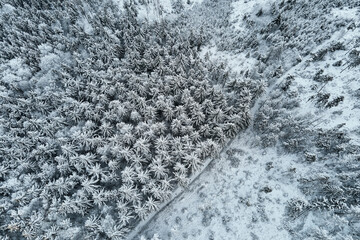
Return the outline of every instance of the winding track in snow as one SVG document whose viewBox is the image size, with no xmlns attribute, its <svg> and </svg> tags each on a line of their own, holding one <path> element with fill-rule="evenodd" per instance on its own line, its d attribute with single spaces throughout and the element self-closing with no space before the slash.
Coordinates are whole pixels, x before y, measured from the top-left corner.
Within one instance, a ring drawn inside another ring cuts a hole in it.
<svg viewBox="0 0 360 240">
<path fill-rule="evenodd" d="M 157 211 L 149 215 L 147 219 L 139 223 L 130 233 L 126 239 L 137 240 L 141 237 L 140 236 L 146 229 L 152 221 L 155 219 L 172 204 L 176 204 L 177 200 L 184 196 L 193 194 L 192 191 L 194 182 L 200 178 L 204 173 L 209 171 L 214 164 L 215 160 L 218 160 L 218 158 L 210 158 L 205 161 L 202 170 L 194 174 L 191 178 L 188 186 L 184 188 L 180 187 L 177 188 L 170 199 L 166 202 L 162 203 Z M 266 101 L 270 99 L 271 94 L 277 86 L 283 82 L 287 76 L 306 66 L 312 57 L 310 53 L 307 56 L 303 57 L 302 61 L 292 67 L 282 74 L 282 76 L 278 78 L 270 84 L 269 84 L 264 92 L 255 102 L 254 106 L 250 110 L 250 123 L 249 127 L 245 130 L 241 132 L 233 139 L 229 140 L 220 153 L 220 155 L 231 146 L 234 140 L 241 138 L 248 135 L 253 135 L 254 120 L 257 113 L 261 108 Z M 344 28 L 334 33 L 330 39 L 326 40 L 312 50 L 313 53 L 328 46 L 332 43 L 341 39 L 344 34 Z"/>
</svg>

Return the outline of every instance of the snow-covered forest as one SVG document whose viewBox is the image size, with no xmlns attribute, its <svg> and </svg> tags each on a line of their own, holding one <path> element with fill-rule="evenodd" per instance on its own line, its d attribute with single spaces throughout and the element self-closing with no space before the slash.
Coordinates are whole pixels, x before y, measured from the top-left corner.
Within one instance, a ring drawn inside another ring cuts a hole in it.
<svg viewBox="0 0 360 240">
<path fill-rule="evenodd" d="M 0 239 L 58 239 L 115 239 L 144 240 L 219 239 L 240 240 L 333 239 L 360 240 L 360 2 L 356 0 L 86 0 L 0 0 Z"/>
</svg>

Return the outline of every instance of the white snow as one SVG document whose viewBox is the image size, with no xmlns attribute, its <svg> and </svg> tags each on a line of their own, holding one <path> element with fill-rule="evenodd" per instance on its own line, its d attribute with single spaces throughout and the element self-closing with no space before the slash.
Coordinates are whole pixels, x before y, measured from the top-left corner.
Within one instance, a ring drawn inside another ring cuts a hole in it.
<svg viewBox="0 0 360 240">
<path fill-rule="evenodd" d="M 298 154 L 288 154 L 278 146 L 262 148 L 260 134 L 255 134 L 252 123 L 247 130 L 242 132 L 224 148 L 219 157 L 212 160 L 208 158 L 203 172 L 195 174 L 190 185 L 184 189 L 179 187 L 170 201 L 160 205 L 160 211 L 152 214 L 129 235 L 129 239 L 139 239 L 141 234 L 154 239 L 171 239 L 175 240 L 188 239 L 206 240 L 211 239 L 265 239 L 284 240 L 294 238 L 287 229 L 293 229 L 284 217 L 288 203 L 294 199 L 306 201 L 306 197 L 299 187 L 299 179 L 306 178 L 313 173 L 326 177 L 331 176 L 332 172 L 324 168 L 324 162 L 305 163 Z M 360 28 L 349 29 L 345 27 L 314 49 L 310 49 L 313 54 L 336 43 L 343 43 L 345 50 L 328 51 L 322 60 L 314 62 L 310 54 L 293 67 L 293 62 L 285 63 L 285 69 L 289 69 L 282 77 L 274 78 L 264 94 L 259 98 L 251 110 L 252 121 L 261 107 L 261 103 L 266 102 L 289 75 L 295 76 L 287 92 L 295 92 L 299 98 L 299 106 L 289 110 L 287 114 L 309 120 L 308 128 L 313 130 L 320 128 L 327 130 L 332 129 L 340 124 L 346 124 L 343 128 L 353 143 L 360 145 L 360 68 L 347 68 L 346 64 L 350 50 L 354 49 L 354 39 L 360 39 Z M 244 52 L 220 51 L 213 43 L 201 49 L 203 58 L 207 53 L 212 60 L 226 63 L 229 69 L 238 75 L 242 72 L 254 69 L 258 61 Z M 240 0 L 232 3 L 234 10 L 230 17 L 230 22 L 237 32 L 245 30 L 242 19 L 248 13 L 255 13 L 262 10 L 265 14 L 255 21 L 270 21 L 267 15 L 274 0 Z M 34 77 L 39 85 L 44 87 L 51 84 L 51 69 L 56 69 L 70 57 L 66 53 L 56 52 L 49 44 L 42 44 L 38 46 L 40 53 L 40 72 Z M 21 58 L 15 58 L 0 66 L 0 80 L 5 83 L 18 84 L 19 89 L 25 89 L 31 76 L 31 71 Z M 138 6 L 138 18 L 153 21 L 175 17 L 171 0 L 149 0 L 148 4 Z M 333 227 L 336 221 L 327 223 L 323 217 L 321 222 L 316 212 L 311 212 L 303 219 L 303 231 L 319 231 L 323 237 L 329 233 L 318 226 L 327 225 Z M 337 8 L 332 10 L 331 17 L 345 19 L 347 23 L 356 22 L 359 27 L 360 12 L 359 8 Z M 318 106 L 315 99 L 318 93 L 330 93 L 330 101 L 340 96 L 344 96 L 344 101 L 337 106 L 329 108 Z M 320 70 L 324 70 L 322 74 L 332 76 L 333 80 L 327 83 L 319 83 L 313 80 L 315 75 Z M 92 34 L 93 28 L 84 16 L 76 22 L 88 34 Z M 115 221 L 109 216 L 102 221 L 102 228 L 110 230 Z M 0 10 L 0 16 L 15 10 L 13 6 L 5 3 Z M 7 187 L 16 188 L 22 183 L 18 179 L 13 178 L 7 181 Z M 201 4 L 203 0 L 190 0 L 190 5 L 184 1 L 185 10 Z M 63 237 L 73 238 L 80 229 L 75 227 Z M 286 54 L 289 59 L 300 54 L 290 48 Z M 69 129 L 69 135 L 77 133 L 78 125 Z M 259 52 L 266 52 L 268 46 L 259 46 Z M 124 0 L 112 0 L 120 6 L 124 4 Z M 339 59 L 344 63 L 340 66 L 333 66 Z M 360 213 L 359 207 L 353 207 L 351 211 Z M 0 126 L 0 135 L 6 130 Z"/>
<path fill-rule="evenodd" d="M 171 11 L 171 4 L 168 2 L 170 1 L 162 1 L 160 4 L 160 1 L 156 0 L 152 0 L 154 1 L 150 1 L 148 4 L 139 6 L 138 11 L 138 15 L 139 19 L 146 19 L 150 21 L 150 22 L 154 21 L 158 21 L 162 19 L 161 18 L 162 14 L 170 13 Z M 161 9 L 165 9 L 163 13 Z M 166 6 L 165 8 L 161 6 Z M 170 4 L 170 8 L 169 5 L 169 3 Z"/>
<path fill-rule="evenodd" d="M 298 179 L 305 178 L 315 173 L 319 176 L 331 176 L 332 173 L 325 169 L 323 163 L 306 164 L 298 155 L 286 154 L 277 147 L 263 148 L 259 147 L 259 136 L 255 136 L 251 128 L 242 133 L 224 149 L 219 158 L 214 160 L 196 180 L 181 194 L 172 201 L 149 221 L 143 228 L 141 233 L 148 237 L 158 234 L 161 239 L 196 239 L 200 240 L 215 239 L 262 239 L 286 240 L 301 235 L 296 232 L 291 236 L 287 230 L 294 228 L 293 223 L 285 221 L 284 214 L 288 201 L 294 199 L 306 202 L 306 198 L 299 188 Z M 298 93 L 300 97 L 300 106 L 288 111 L 293 117 L 304 116 L 313 123 L 308 128 L 313 129 L 319 128 L 331 129 L 340 124 L 345 123 L 344 128 L 354 143 L 360 144 L 359 130 L 360 122 L 360 106 L 354 94 L 356 90 L 360 89 L 359 76 L 359 69 L 331 66 L 335 62 L 342 59 L 345 63 L 354 40 L 360 37 L 360 29 L 350 30 L 344 30 L 338 32 L 311 51 L 313 53 L 339 42 L 343 43 L 346 49 L 327 53 L 322 61 L 311 61 L 311 54 L 302 59 L 301 63 L 291 68 L 280 78 L 273 82 L 252 109 L 252 117 L 260 109 L 259 103 L 269 99 L 280 83 L 290 75 L 295 77 L 288 91 L 292 91 Z M 250 57 L 246 57 L 245 53 L 220 52 L 213 43 L 202 49 L 202 56 L 209 54 L 210 59 L 226 62 L 231 70 L 238 73 L 244 70 L 253 68 L 256 60 Z M 240 31 L 242 27 L 239 20 L 248 12 L 252 12 L 262 4 L 264 12 L 271 5 L 271 1 L 252 0 L 233 2 L 234 12 L 231 16 L 232 24 Z M 330 229 L 336 227 L 336 220 L 326 223 L 326 218 L 322 218 L 315 212 L 307 215 L 304 219 L 302 231 L 317 232 L 324 237 L 329 234 L 321 226 L 328 224 Z M 315 95 L 320 91 L 330 93 L 330 101 L 339 96 L 344 96 L 344 102 L 332 108 L 318 107 L 309 98 Z M 358 21 L 359 10 L 345 8 L 332 10 L 333 16 Z M 326 84 L 316 83 L 313 79 L 319 69 L 324 69 L 324 73 L 332 76 L 333 80 Z M 314 85 L 318 85 L 317 89 L 313 89 Z M 266 193 L 266 189 L 272 191 Z"/>
<path fill-rule="evenodd" d="M 29 68 L 23 61 L 21 58 L 14 58 L 12 59 L 6 63 L 0 65 L 0 80 L 4 82 L 5 83 L 12 84 L 21 89 L 26 89 L 28 86 L 28 80 L 31 76 L 31 72 Z"/>
<path fill-rule="evenodd" d="M 336 17 L 346 19 L 355 19 L 353 20 L 359 19 L 360 13 L 360 9 L 358 8 L 348 8 L 346 7 L 342 9 L 336 8 L 332 10 L 332 15 L 334 15 Z"/>
<path fill-rule="evenodd" d="M 151 22 L 155 21 L 159 21 L 165 18 L 167 19 L 171 19 L 177 17 L 177 14 L 174 13 L 173 4 L 176 1 L 172 0 L 149 0 L 146 4 L 140 5 L 137 6 L 138 14 L 138 18 L 143 20 L 145 19 Z M 199 4 L 204 0 L 192 0 L 188 1 L 182 0 L 183 5 L 184 7 L 183 11 L 189 10 L 198 4 Z M 124 1 L 119 0 L 115 2 L 121 6 L 122 6 L 123 2 Z"/>
<path fill-rule="evenodd" d="M 320 120 L 315 123 L 317 127 L 321 127 L 325 129 L 330 129 L 342 123 L 346 123 L 345 128 L 350 132 L 356 130 L 360 125 L 360 119 L 359 121 L 360 111 L 358 106 L 358 101 L 353 97 L 354 91 L 360 88 L 359 79 L 355 76 L 358 76 L 358 69 L 347 69 L 343 66 L 339 67 L 333 67 L 332 64 L 339 60 L 346 62 L 348 51 L 341 50 L 326 54 L 324 61 L 311 63 L 305 70 L 300 66 L 292 70 L 291 74 L 295 75 L 295 86 L 292 90 L 302 89 L 302 99 L 300 108 L 297 110 L 299 115 L 316 115 Z M 339 96 L 344 96 L 344 102 L 335 107 L 328 109 L 327 108 L 317 109 L 314 105 L 314 101 L 309 101 L 310 97 L 315 95 L 318 92 L 325 92 L 330 93 L 330 100 Z M 335 34 L 333 38 L 323 44 L 313 52 L 323 48 L 329 47 L 331 43 L 342 42 L 346 46 L 351 47 L 351 41 L 360 35 L 359 29 L 357 29 Z M 316 72 L 321 69 L 323 69 L 325 74 L 332 76 L 334 79 L 327 84 L 323 84 L 315 91 L 310 89 L 315 82 L 312 80 Z"/>
<path fill-rule="evenodd" d="M 15 10 L 15 6 L 14 8 L 12 5 L 8 4 L 4 4 L 0 10 L 0 16 L 2 16 L 2 14 L 10 13 Z"/>
<path fill-rule="evenodd" d="M 84 17 L 80 19 L 76 22 L 84 29 L 84 32 L 88 34 L 89 34 L 89 35 L 93 33 L 93 28 L 89 22 L 88 21 L 86 17 Z"/>
<path fill-rule="evenodd" d="M 162 239 L 250 239 L 254 236 L 264 239 L 290 239 L 288 232 L 284 228 L 283 215 L 287 201 L 293 198 L 303 198 L 302 194 L 297 187 L 295 179 L 305 174 L 307 170 L 297 162 L 297 157 L 292 155 L 284 155 L 277 152 L 275 148 L 262 149 L 252 145 L 257 139 L 248 131 L 242 134 L 227 147 L 219 159 L 215 159 L 210 167 L 178 198 L 156 216 L 143 233 L 149 236 L 157 232 Z M 264 190 L 265 186 L 272 190 L 268 194 Z M 270 161 L 273 167 L 267 170 Z M 235 154 L 226 154 L 231 152 Z"/>
<path fill-rule="evenodd" d="M 214 61 L 214 60 L 226 63 L 229 69 L 234 73 L 238 73 L 238 74 L 242 71 L 250 70 L 253 69 L 256 62 L 255 58 L 250 57 L 246 57 L 246 53 L 240 52 L 242 53 L 235 53 L 227 51 L 219 51 L 215 45 L 213 43 L 213 45 L 202 48 L 201 56 L 203 57 L 207 54 L 209 54 L 210 59 Z"/>
<path fill-rule="evenodd" d="M 240 0 L 232 3 L 233 11 L 229 18 L 230 22 L 232 22 L 236 30 L 242 30 L 246 29 L 242 25 L 242 21 L 241 21 L 246 14 L 254 12 L 258 12 L 260 9 L 264 12 L 266 12 L 270 11 L 271 5 L 274 1 L 275 0 Z M 268 18 L 264 17 L 260 20 L 266 23 L 267 19 Z"/>
</svg>

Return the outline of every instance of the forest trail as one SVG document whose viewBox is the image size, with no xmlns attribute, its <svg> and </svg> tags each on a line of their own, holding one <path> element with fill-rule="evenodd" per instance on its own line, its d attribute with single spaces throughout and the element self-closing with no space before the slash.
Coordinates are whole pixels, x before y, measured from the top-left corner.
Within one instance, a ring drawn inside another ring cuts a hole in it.
<svg viewBox="0 0 360 240">
<path fill-rule="evenodd" d="M 301 234 L 294 233 L 294 228 L 285 218 L 288 204 L 295 199 L 306 199 L 306 195 L 300 190 L 299 179 L 306 178 L 308 173 L 314 172 L 312 165 L 299 161 L 300 155 L 280 152 L 278 146 L 265 148 L 259 147 L 256 143 L 259 137 L 254 129 L 254 120 L 256 115 L 264 105 L 273 98 L 272 94 L 286 79 L 290 75 L 298 76 L 303 71 L 314 72 L 318 65 L 312 61 L 314 54 L 321 50 L 330 48 L 334 43 L 345 42 L 354 34 L 344 27 L 335 32 L 331 37 L 315 47 L 299 62 L 269 84 L 250 110 L 251 121 L 249 127 L 241 133 L 225 147 L 218 158 L 210 160 L 202 172 L 197 174 L 187 188 L 176 196 L 139 229 L 138 236 L 142 234 L 148 237 L 157 234 L 162 239 L 271 239 L 280 240 L 298 238 L 302 238 Z M 302 86 L 302 80 L 298 79 L 293 82 L 298 86 Z M 313 116 L 306 120 L 312 122 Z M 304 96 L 312 94 L 310 90 Z M 342 59 L 347 56 L 341 53 Z M 310 221 L 314 221 L 310 213 Z M 299 114 L 295 108 L 294 114 Z M 299 100 L 302 105 L 304 100 Z M 324 166 L 318 166 L 320 170 Z M 290 235 L 290 231 L 295 235 Z"/>
</svg>

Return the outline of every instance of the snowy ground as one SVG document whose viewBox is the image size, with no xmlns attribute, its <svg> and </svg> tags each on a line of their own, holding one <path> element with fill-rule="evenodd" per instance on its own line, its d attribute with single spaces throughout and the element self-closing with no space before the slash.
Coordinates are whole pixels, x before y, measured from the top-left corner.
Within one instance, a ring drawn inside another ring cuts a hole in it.
<svg viewBox="0 0 360 240">
<path fill-rule="evenodd" d="M 302 239 L 345 239 L 336 234 L 341 232 L 349 238 L 357 239 L 357 231 L 349 224 L 340 231 L 332 231 L 335 220 L 326 224 L 325 216 L 334 214 L 327 212 L 307 212 L 301 220 L 290 220 L 285 216 L 288 203 L 294 200 L 306 202 L 308 197 L 300 189 L 301 180 L 317 175 L 335 175 L 325 162 L 306 163 L 302 153 L 291 154 L 278 144 L 265 148 L 261 146 L 261 134 L 252 127 L 242 133 L 223 151 L 218 159 L 214 159 L 199 177 L 173 201 L 155 216 L 139 233 L 148 238 L 156 234 L 162 239 Z M 341 124 L 345 133 L 351 138 L 350 143 L 356 146 L 360 146 L 360 113 L 359 98 L 360 94 L 359 69 L 346 67 L 350 51 L 357 47 L 354 41 L 360 37 L 359 29 L 348 29 L 344 27 L 316 48 L 298 64 L 286 72 L 272 84 L 268 88 L 252 109 L 254 117 L 266 104 L 277 102 L 282 104 L 292 97 L 295 105 L 287 110 L 286 117 L 299 118 L 307 131 L 312 132 L 318 129 L 330 130 Z M 236 70 L 238 66 L 251 66 L 253 59 L 245 57 L 243 53 L 219 52 L 214 46 L 206 49 L 219 59 L 226 60 L 231 69 Z M 359 9 L 344 9 L 332 10 L 333 17 L 347 19 L 359 22 Z M 330 94 L 327 104 L 342 95 L 345 99 L 333 107 L 320 106 L 316 99 L 320 92 Z M 264 1 L 237 1 L 235 10 L 252 8 Z M 332 80 L 328 82 L 315 81 L 314 79 L 319 70 L 322 76 L 330 76 Z M 314 54 L 325 49 L 333 49 L 325 52 L 323 58 L 314 60 Z M 288 89 L 281 91 L 280 89 L 285 83 L 289 76 L 293 77 Z M 236 28 L 241 29 L 241 26 L 237 26 L 236 16 L 242 16 L 238 11 L 231 16 Z M 340 43 L 344 48 L 335 50 L 331 47 Z M 332 65 L 341 60 L 340 66 Z"/>
<path fill-rule="evenodd" d="M 252 146 L 253 136 L 246 132 L 232 143 L 221 156 L 212 163 L 209 167 L 185 192 L 154 219 L 143 232 L 147 237 L 157 232 L 162 239 L 289 239 L 288 232 L 283 228 L 282 216 L 285 210 L 286 202 L 291 198 L 301 196 L 294 180 L 298 174 L 292 170 L 299 167 L 296 156 L 278 154 L 275 149 L 262 149 Z"/>
<path fill-rule="evenodd" d="M 161 204 L 151 198 L 151 190 L 157 190 L 158 182 L 152 182 L 151 189 L 145 188 L 140 172 L 136 172 L 147 203 L 141 205 L 136 191 L 132 196 L 132 173 L 121 169 L 121 184 L 128 186 L 119 191 L 112 185 L 104 191 L 97 190 L 101 185 L 94 185 L 100 178 L 100 167 L 106 167 L 102 177 L 105 185 L 110 177 L 119 182 L 116 175 L 107 176 L 108 169 L 121 168 L 114 162 L 110 162 L 108 150 L 99 143 L 106 141 L 111 147 L 115 138 L 107 140 L 112 131 L 108 123 L 100 124 L 102 138 L 97 137 L 90 124 L 83 124 L 91 134 L 77 137 L 82 132 L 75 132 L 76 127 L 51 132 L 43 131 L 50 138 L 66 136 L 69 130 L 69 138 L 50 151 L 64 153 L 64 158 L 56 158 L 54 164 L 62 174 L 75 166 L 81 177 L 68 178 L 70 191 L 61 176 L 56 183 L 49 179 L 60 177 L 50 165 L 36 163 L 36 170 L 27 176 L 19 175 L 34 167 L 21 163 L 14 154 L 13 164 L 19 173 L 0 166 L 0 180 L 6 179 L 5 187 L 1 186 L 0 233 L 10 232 L 3 239 L 46 239 L 80 239 L 89 232 L 88 239 L 123 239 L 125 232 L 122 228 L 128 225 L 134 230 L 125 238 L 130 240 L 233 239 L 248 240 L 325 239 L 360 240 L 360 9 L 357 1 L 343 0 L 311 1 L 304 0 L 138 0 L 134 6 L 134 14 L 126 15 L 133 20 L 138 17 L 141 23 L 168 20 L 175 31 L 180 28 L 195 34 L 197 43 L 185 37 L 177 55 L 186 50 L 190 56 L 208 58 L 213 61 L 203 70 L 213 74 L 204 78 L 232 97 L 237 96 L 250 106 L 251 123 L 248 128 L 233 138 L 215 159 L 207 159 L 203 168 L 193 175 L 188 187 L 176 187 L 170 200 Z M 71 66 L 70 55 L 44 43 L 39 45 L 31 39 L 34 48 L 39 49 L 37 68 L 30 67 L 32 61 L 14 36 L 18 49 L 8 44 L 9 54 L 17 49 L 29 61 L 25 63 L 19 58 L 12 59 L 1 68 L 3 76 L 4 107 L 19 124 L 17 128 L 10 124 L 7 130 L 0 125 L 0 135 L 20 129 L 16 140 L 5 140 L 7 151 L 23 139 L 23 127 L 32 136 L 33 129 L 40 129 L 39 125 L 22 122 L 14 109 L 26 110 L 31 104 L 18 96 L 29 90 L 28 79 L 34 80 L 37 90 L 44 88 L 44 93 L 49 93 L 50 82 L 59 65 L 70 65 L 62 70 L 82 70 Z M 79 143 L 79 151 L 90 151 L 91 145 L 99 144 L 98 153 L 104 163 L 78 165 L 77 153 L 64 142 Z M 79 116 L 93 115 L 81 110 L 93 105 L 82 105 L 82 101 L 74 101 L 74 110 L 56 108 L 48 120 L 39 122 L 49 127 L 55 114 L 79 111 Z M 75 24 L 90 36 L 97 30 L 90 24 L 99 23 L 80 15 Z M 81 86 L 93 95 L 92 104 L 106 100 L 97 94 L 97 84 L 90 89 Z M 39 151 L 30 151 L 37 161 L 39 153 L 46 164 L 48 150 L 39 144 Z M 66 77 L 66 83 L 75 96 L 84 90 L 72 82 L 72 78 Z M 134 39 L 125 37 L 126 43 L 138 53 L 136 43 L 146 43 L 145 38 Z M 4 18 L 16 9 L 5 3 L 0 10 L 0 17 Z M 96 63 L 102 65 L 111 49 L 104 45 L 101 54 L 104 58 Z M 140 67 L 149 78 L 149 71 L 134 57 L 135 68 Z M 63 198 L 44 201 L 54 193 L 61 195 L 66 192 Z M 5 91 L 8 85 L 16 90 L 10 98 Z M 181 37 L 177 33 L 170 43 L 171 49 Z M 96 56 L 99 50 L 88 43 L 90 52 Z M 137 152 L 154 152 L 146 147 L 141 148 L 141 141 Z M 136 122 L 137 112 L 130 111 L 130 120 Z M 108 95 L 113 98 L 115 94 L 109 83 Z M 121 95 L 131 89 L 120 85 Z M 122 226 L 116 224 L 113 216 L 120 217 Z M 132 31 L 130 22 L 129 36 L 142 35 Z M 150 210 L 154 211 L 139 223 L 137 219 L 144 217 Z M 125 0 L 112 0 L 121 7 Z M 138 127 L 136 136 L 142 137 L 142 130 Z M 42 181 L 43 191 L 35 184 Z M 138 215 L 132 221 L 131 210 Z M 79 121 L 77 114 L 73 114 L 74 122 Z M 201 59 L 198 64 L 194 67 L 203 68 Z M 177 62 L 165 57 L 176 67 Z M 195 70 L 184 65 L 182 70 Z M 90 216 L 83 217 L 88 207 Z M 163 182 L 166 188 L 172 179 Z M 147 55 L 150 64 L 154 56 Z M 108 43 L 116 49 L 117 43 Z M 128 202 L 118 201 L 120 196 Z M 86 13 L 89 9 L 85 7 L 81 10 Z M 131 159 L 140 163 L 141 158 Z M 52 100 L 58 96 L 49 94 Z M 77 197 L 72 203 L 69 197 Z M 126 146 L 136 140 L 130 139 Z M 124 51 L 118 48 L 119 56 Z M 3 123 L 12 122 L 3 118 Z M 44 222 L 38 220 L 45 215 Z M 37 33 L 34 23 L 31 27 Z M 153 46 L 145 45 L 144 50 Z M 41 203 L 45 210 L 38 208 Z M 37 72 L 33 78 L 31 71 Z M 190 145 L 188 151 L 195 149 Z M 100 75 L 99 79 L 108 79 Z M 192 49 L 185 49 L 192 44 Z M 35 18 L 37 24 L 40 18 Z"/>
</svg>

